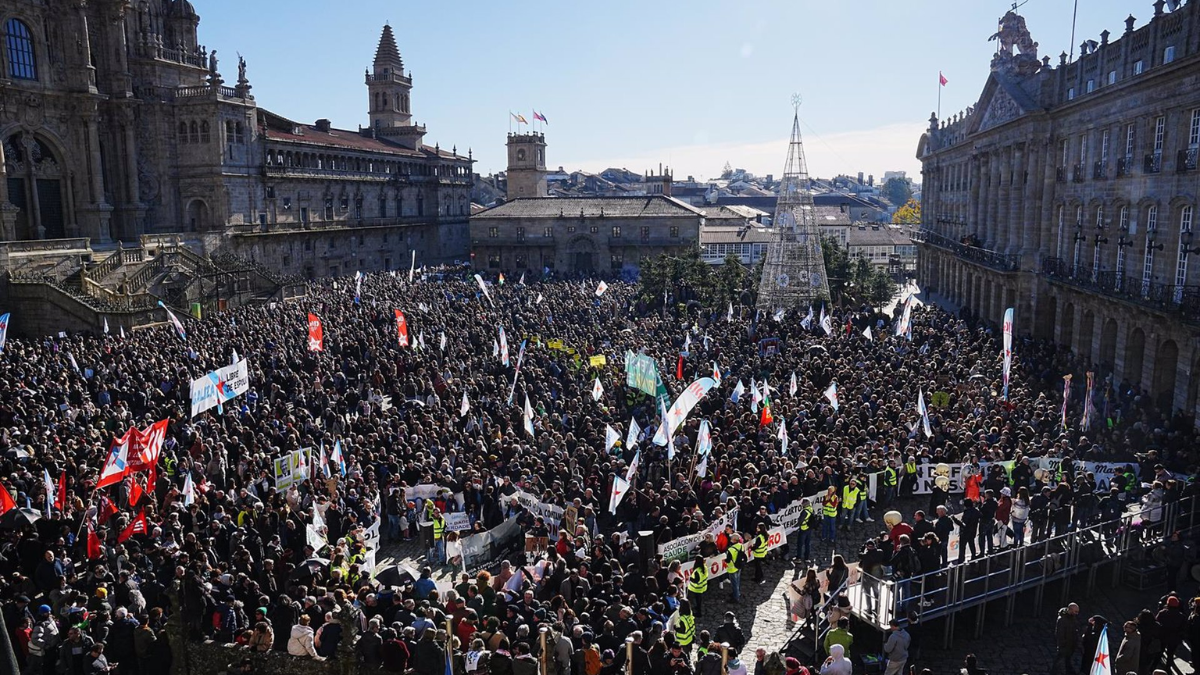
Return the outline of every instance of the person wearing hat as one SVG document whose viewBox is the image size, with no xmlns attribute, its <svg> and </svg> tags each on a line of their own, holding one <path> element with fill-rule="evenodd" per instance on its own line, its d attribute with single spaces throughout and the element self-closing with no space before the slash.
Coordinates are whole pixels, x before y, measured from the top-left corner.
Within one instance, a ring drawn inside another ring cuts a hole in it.
<svg viewBox="0 0 1200 675">
<path fill-rule="evenodd" d="M 995 518 L 997 523 L 998 537 L 998 548 L 1002 550 L 1007 547 L 1008 543 L 1012 505 L 1011 489 L 1007 486 L 1000 489 L 1000 496 L 997 502 Z"/>
<path fill-rule="evenodd" d="M 785 671 L 785 675 L 809 675 L 810 671 L 806 667 L 802 666 L 799 660 L 794 657 L 789 656 L 784 661 Z"/>
<path fill-rule="evenodd" d="M 25 672 L 37 675 L 44 671 L 44 662 L 52 657 L 53 651 L 59 642 L 59 634 L 58 627 L 49 605 L 40 605 L 37 609 L 35 619 L 28 643 L 28 656 L 26 663 Z"/>
</svg>

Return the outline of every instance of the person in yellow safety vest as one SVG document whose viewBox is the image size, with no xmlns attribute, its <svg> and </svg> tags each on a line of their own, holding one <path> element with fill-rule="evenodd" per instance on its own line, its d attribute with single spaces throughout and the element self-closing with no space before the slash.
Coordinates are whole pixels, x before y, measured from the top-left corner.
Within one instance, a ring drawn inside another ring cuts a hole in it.
<svg viewBox="0 0 1200 675">
<path fill-rule="evenodd" d="M 696 634 L 695 617 L 692 613 L 691 602 L 685 598 L 680 604 L 674 627 L 675 639 L 675 643 L 680 646 L 686 651 L 690 651 L 692 643 L 694 642 Z"/>
<path fill-rule="evenodd" d="M 801 560 L 811 560 L 811 543 L 812 531 L 816 521 L 816 517 L 811 503 L 808 498 L 803 498 L 801 502 L 802 508 L 797 525 L 798 539 L 794 559 Z"/>
<path fill-rule="evenodd" d="M 859 493 L 859 487 L 856 479 L 851 478 L 847 484 L 843 486 L 841 493 L 841 507 L 838 516 L 838 520 L 843 531 L 848 531 L 858 499 Z"/>
<path fill-rule="evenodd" d="M 838 511 L 839 499 L 836 493 L 836 487 L 831 485 L 827 489 L 826 493 L 822 500 L 823 517 L 822 526 L 821 539 L 832 543 L 836 541 L 836 522 Z"/>
<path fill-rule="evenodd" d="M 860 475 L 858 479 L 860 487 L 858 493 L 856 510 L 853 514 L 857 522 L 873 522 L 873 520 L 869 515 L 868 507 L 869 497 L 868 480 L 865 475 Z"/>
<path fill-rule="evenodd" d="M 893 502 L 897 495 L 898 481 L 898 473 L 896 469 L 896 461 L 893 459 L 888 461 L 888 464 L 883 471 L 883 478 L 884 494 L 882 504 L 885 508 L 889 507 Z"/>
<path fill-rule="evenodd" d="M 164 457 L 164 462 L 168 479 L 174 479 L 176 475 L 177 471 L 178 460 L 168 455 Z"/>
<path fill-rule="evenodd" d="M 708 569 L 703 556 L 697 555 L 693 562 L 693 568 L 688 577 L 687 586 L 687 597 L 694 607 L 694 614 L 697 618 L 703 615 L 703 598 L 708 589 Z"/>
<path fill-rule="evenodd" d="M 908 495 L 912 495 L 915 491 L 917 480 L 917 465 L 915 457 L 910 455 L 905 462 L 901 486 L 901 494 Z"/>
<path fill-rule="evenodd" d="M 446 523 L 444 518 L 440 511 L 434 509 L 432 518 L 434 553 L 433 558 L 434 564 L 444 565 L 446 561 L 445 558 L 445 536 Z"/>
<path fill-rule="evenodd" d="M 756 528 L 756 532 L 752 542 L 755 571 L 754 582 L 760 584 L 765 583 L 762 566 L 768 552 L 768 545 L 769 533 L 766 523 L 759 523 Z"/>
<path fill-rule="evenodd" d="M 740 590 L 740 565 L 746 560 L 746 553 L 740 534 L 734 533 L 732 539 L 734 543 L 730 545 L 726 552 L 726 573 L 731 583 L 732 592 L 730 601 L 735 603 L 740 602 L 741 595 Z"/>
</svg>

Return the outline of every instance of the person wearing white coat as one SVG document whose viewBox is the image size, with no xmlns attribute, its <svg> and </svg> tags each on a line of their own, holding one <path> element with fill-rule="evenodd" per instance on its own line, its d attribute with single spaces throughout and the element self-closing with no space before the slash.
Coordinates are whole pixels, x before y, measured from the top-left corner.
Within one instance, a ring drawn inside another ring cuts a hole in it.
<svg viewBox="0 0 1200 675">
<path fill-rule="evenodd" d="M 314 643 L 314 632 L 310 625 L 311 618 L 306 614 L 302 614 L 299 619 L 300 623 L 292 627 L 287 647 L 288 653 L 294 656 L 308 656 L 318 660 L 324 660 L 317 654 Z"/>
<path fill-rule="evenodd" d="M 820 670 L 820 675 L 853 675 L 852 663 L 844 657 L 844 647 L 839 644 L 833 644 L 830 648 L 830 655 L 825 661 Z"/>
</svg>

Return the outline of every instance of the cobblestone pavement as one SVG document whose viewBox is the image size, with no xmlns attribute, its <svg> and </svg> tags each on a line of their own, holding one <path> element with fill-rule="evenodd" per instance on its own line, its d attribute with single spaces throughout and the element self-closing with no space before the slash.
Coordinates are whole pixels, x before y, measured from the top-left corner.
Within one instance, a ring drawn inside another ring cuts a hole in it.
<svg viewBox="0 0 1200 675">
<path fill-rule="evenodd" d="M 1070 601 L 1081 605 L 1081 624 L 1096 613 L 1106 617 L 1111 622 L 1132 619 L 1142 607 L 1154 607 L 1164 591 L 1138 592 L 1123 586 L 1112 588 L 1110 574 L 1100 574 L 1095 591 L 1088 593 L 1081 579 L 1075 582 L 1064 600 L 1061 584 L 1047 585 L 1041 609 L 1035 613 L 1032 590 L 1019 595 L 1012 625 L 1004 626 L 1003 606 L 995 602 L 985 614 L 982 638 L 973 637 L 980 614 L 973 608 L 959 614 L 949 648 L 943 648 L 944 622 L 937 620 L 913 630 L 921 646 L 920 663 L 938 675 L 958 673 L 967 654 L 976 653 L 981 666 L 995 675 L 1047 675 L 1054 656 L 1053 636 L 1056 610 Z M 697 622 L 697 630 L 716 631 L 726 611 L 734 610 L 747 638 L 746 654 L 749 660 L 757 647 L 776 652 L 786 646 L 796 628 L 788 622 L 783 595 L 795 572 L 790 561 L 768 560 L 764 566 L 765 584 L 754 584 L 752 566 L 743 572 L 741 604 L 726 603 L 730 591 L 711 581 L 704 614 Z M 863 541 L 883 531 L 882 509 L 872 508 L 873 523 L 853 524 L 848 532 L 839 532 L 837 542 L 832 545 L 814 536 L 812 544 L 816 563 L 826 568 L 835 553 L 845 555 L 848 562 L 853 562 Z M 400 562 L 419 570 L 424 563 L 424 552 L 414 543 L 383 547 L 381 565 Z M 885 636 L 868 626 L 853 627 L 856 639 L 853 651 L 857 654 L 881 652 Z M 898 508 L 907 518 L 914 510 L 928 506 L 924 498 L 901 499 Z M 457 569 L 441 568 L 434 577 L 449 582 Z M 1177 661 L 1177 674 L 1193 672 L 1182 658 Z M 1195 582 L 1181 590 L 1198 594 Z M 1111 652 L 1115 656 L 1119 640 L 1113 643 Z"/>
</svg>

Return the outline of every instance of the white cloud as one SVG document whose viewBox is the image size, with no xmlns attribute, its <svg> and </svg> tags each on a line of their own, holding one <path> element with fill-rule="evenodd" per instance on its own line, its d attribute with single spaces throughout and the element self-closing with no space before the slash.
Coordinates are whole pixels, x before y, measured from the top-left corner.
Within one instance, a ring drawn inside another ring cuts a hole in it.
<svg viewBox="0 0 1200 675">
<path fill-rule="evenodd" d="M 740 54 L 743 59 L 749 58 L 753 54 L 754 48 L 752 44 L 748 43 L 744 43 L 741 48 Z"/>
<path fill-rule="evenodd" d="M 926 126 L 920 123 L 898 123 L 870 129 L 848 131 L 819 136 L 801 124 L 809 175 L 825 177 L 841 174 L 855 174 L 859 171 L 881 177 L 885 170 L 902 170 L 919 182 L 920 164 L 915 155 L 918 141 Z M 589 171 L 600 171 L 609 167 L 624 167 L 638 172 L 656 166 L 660 163 L 670 165 L 676 177 L 681 178 L 692 175 L 698 179 L 718 176 L 727 160 L 734 167 L 743 168 L 757 175 L 773 174 L 779 176 L 783 170 L 789 138 L 782 137 L 770 141 L 755 143 L 703 143 L 647 150 L 637 154 L 586 159 L 566 158 L 562 165 Z M 710 135 L 702 129 L 693 135 L 698 141 Z"/>
</svg>

